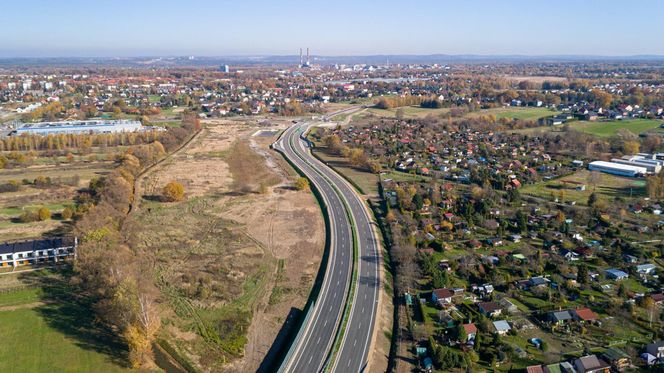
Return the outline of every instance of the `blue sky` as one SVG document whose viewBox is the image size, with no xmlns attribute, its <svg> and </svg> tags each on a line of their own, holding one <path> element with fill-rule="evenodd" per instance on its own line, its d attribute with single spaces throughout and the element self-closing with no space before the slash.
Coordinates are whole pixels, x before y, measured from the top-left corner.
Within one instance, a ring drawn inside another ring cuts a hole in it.
<svg viewBox="0 0 664 373">
<path fill-rule="evenodd" d="M 623 1 L 613 0 L 410 0 L 354 1 L 246 0 L 240 1 L 202 0 L 3 0 L 0 9 L 0 57 L 67 56 L 227 55 L 296 54 L 299 48 L 310 46 L 313 54 L 330 55 L 408 54 L 470 54 L 493 55 L 517 54 L 530 55 L 562 54 L 585 55 L 609 55 L 664 54 L 664 22 L 660 19 L 664 11 L 664 0 Z"/>
</svg>

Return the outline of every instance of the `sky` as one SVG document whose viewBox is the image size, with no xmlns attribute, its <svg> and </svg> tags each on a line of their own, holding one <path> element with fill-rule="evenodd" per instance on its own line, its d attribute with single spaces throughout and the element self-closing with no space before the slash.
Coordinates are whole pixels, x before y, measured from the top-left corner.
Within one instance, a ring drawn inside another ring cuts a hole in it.
<svg viewBox="0 0 664 373">
<path fill-rule="evenodd" d="M 0 57 L 105 57 L 197 55 L 202 56 L 295 55 L 302 48 L 311 47 L 312 54 L 333 56 L 356 55 L 438 54 L 511 55 L 595 55 L 601 56 L 664 55 L 664 23 L 661 19 L 664 9 L 664 0 L 555 0 L 354 0 L 314 1 L 280 0 L 0 0 Z"/>
</svg>

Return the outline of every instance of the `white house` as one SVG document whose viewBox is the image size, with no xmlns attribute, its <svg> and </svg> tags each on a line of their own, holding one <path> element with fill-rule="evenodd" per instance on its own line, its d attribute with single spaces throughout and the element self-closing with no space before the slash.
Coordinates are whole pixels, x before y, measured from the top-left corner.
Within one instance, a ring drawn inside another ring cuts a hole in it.
<svg viewBox="0 0 664 373">
<path fill-rule="evenodd" d="M 637 273 L 646 275 L 654 273 L 656 269 L 656 265 L 649 263 L 646 264 L 636 265 L 636 271 Z"/>
</svg>

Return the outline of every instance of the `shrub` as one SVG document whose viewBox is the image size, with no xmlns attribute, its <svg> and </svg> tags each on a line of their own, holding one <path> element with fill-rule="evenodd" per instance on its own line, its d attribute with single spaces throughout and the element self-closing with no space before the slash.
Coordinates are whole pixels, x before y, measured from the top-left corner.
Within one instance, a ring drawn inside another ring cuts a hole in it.
<svg viewBox="0 0 664 373">
<path fill-rule="evenodd" d="M 37 214 L 38 218 L 39 221 L 43 221 L 47 220 L 51 218 L 51 211 L 46 207 L 42 207 L 38 210 Z"/>
<path fill-rule="evenodd" d="M 180 201 L 184 199 L 184 186 L 178 182 L 172 181 L 166 185 L 163 189 L 162 193 L 165 200 L 171 202 Z"/>
<path fill-rule="evenodd" d="M 19 221 L 22 223 L 27 223 L 37 221 L 39 217 L 35 212 L 31 211 L 24 211 L 19 217 Z"/>
<path fill-rule="evenodd" d="M 301 177 L 296 180 L 295 186 L 297 190 L 301 191 L 309 188 L 309 183 L 308 179 L 304 178 L 305 177 Z"/>
<path fill-rule="evenodd" d="M 11 192 L 15 192 L 19 190 L 20 184 L 16 181 L 11 181 L 0 185 L 0 193 Z"/>
<path fill-rule="evenodd" d="M 62 212 L 61 215 L 63 219 L 68 220 L 72 218 L 73 216 L 73 211 L 71 208 L 67 207 L 65 207 Z"/>
</svg>

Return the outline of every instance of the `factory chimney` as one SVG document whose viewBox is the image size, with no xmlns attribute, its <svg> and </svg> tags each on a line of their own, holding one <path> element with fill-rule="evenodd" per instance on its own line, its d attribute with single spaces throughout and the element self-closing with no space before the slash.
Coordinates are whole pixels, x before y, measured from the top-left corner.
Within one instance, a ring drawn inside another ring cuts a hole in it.
<svg viewBox="0 0 664 373">
<path fill-rule="evenodd" d="M 310 60 L 309 49 L 307 46 L 307 54 L 306 65 L 309 66 L 310 66 Z"/>
<path fill-rule="evenodd" d="M 303 65 L 303 57 L 302 48 L 300 48 L 300 52 L 299 57 L 300 55 L 300 61 L 299 66 L 302 67 Z"/>
</svg>

